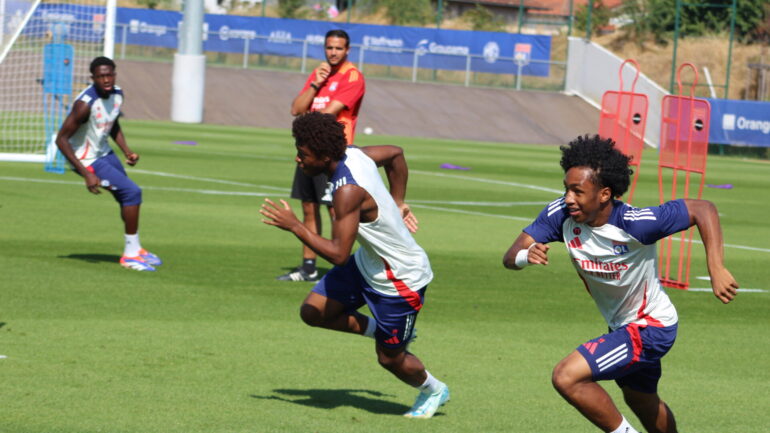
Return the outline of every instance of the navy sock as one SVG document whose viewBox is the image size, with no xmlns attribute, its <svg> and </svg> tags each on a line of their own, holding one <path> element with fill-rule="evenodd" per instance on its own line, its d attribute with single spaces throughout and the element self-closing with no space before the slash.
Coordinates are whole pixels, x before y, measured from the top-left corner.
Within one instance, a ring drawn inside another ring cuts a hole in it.
<svg viewBox="0 0 770 433">
<path fill-rule="evenodd" d="M 305 273 L 310 274 L 314 273 L 316 270 L 316 259 L 303 259 L 302 268 L 302 269 Z"/>
</svg>

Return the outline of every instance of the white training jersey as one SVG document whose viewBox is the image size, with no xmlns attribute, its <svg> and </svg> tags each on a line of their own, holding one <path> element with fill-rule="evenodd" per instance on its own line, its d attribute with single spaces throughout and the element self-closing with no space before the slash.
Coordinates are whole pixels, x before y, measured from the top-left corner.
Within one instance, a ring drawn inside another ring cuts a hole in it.
<svg viewBox="0 0 770 433">
<path fill-rule="evenodd" d="M 416 242 L 404 223 L 399 209 L 385 185 L 374 161 L 360 149 L 355 147 L 348 147 L 345 156 L 339 163 L 329 182 L 332 195 L 343 186 L 351 184 L 363 188 L 377 203 L 377 217 L 375 221 L 359 223 L 357 237 L 360 247 L 354 254 L 357 267 L 370 286 L 380 293 L 391 296 L 400 296 L 410 300 L 415 299 L 416 291 L 426 286 L 434 278 L 427 254 Z"/>
<path fill-rule="evenodd" d="M 113 90 L 107 98 L 100 98 L 94 85 L 91 85 L 78 95 L 76 101 L 80 100 L 89 105 L 90 113 L 88 120 L 81 125 L 73 136 L 69 140 L 76 157 L 85 167 L 89 166 L 97 159 L 106 155 L 112 151 L 108 140 L 114 123 L 119 116 L 123 98 L 123 92 L 118 86 L 114 86 Z"/>
<path fill-rule="evenodd" d="M 572 263 L 610 328 L 614 330 L 630 323 L 640 324 L 644 326 L 670 326 L 677 323 L 677 312 L 661 285 L 658 276 L 657 249 L 655 243 L 660 239 L 688 228 L 690 224 L 688 211 L 683 200 L 670 201 L 660 206 L 644 208 L 636 208 L 616 200 L 608 223 L 598 227 L 577 223 L 569 216 L 563 196 L 548 205 L 531 225 L 523 229 L 539 243 L 562 241 L 567 247 Z"/>
</svg>

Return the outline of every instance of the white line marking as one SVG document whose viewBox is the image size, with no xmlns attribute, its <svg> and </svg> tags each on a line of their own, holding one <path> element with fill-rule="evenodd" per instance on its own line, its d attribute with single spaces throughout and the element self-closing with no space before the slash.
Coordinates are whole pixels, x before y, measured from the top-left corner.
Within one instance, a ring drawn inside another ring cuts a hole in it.
<svg viewBox="0 0 770 433">
<path fill-rule="evenodd" d="M 445 177 L 494 184 L 513 186 L 549 192 L 557 194 L 563 194 L 564 190 L 558 190 L 550 188 L 527 184 L 523 184 L 514 182 L 494 180 L 474 177 L 443 173 L 439 173 L 419 170 L 410 170 L 410 173 L 414 173 L 439 177 Z"/>
<path fill-rule="evenodd" d="M 201 189 L 194 189 L 167 187 L 143 186 L 142 190 L 149 190 L 170 191 L 195 193 L 207 195 L 222 195 L 245 196 L 267 197 L 276 195 L 276 192 L 246 192 L 228 191 Z M 23 178 L 9 177 L 1 176 L 0 180 L 20 181 L 25 182 L 46 183 L 83 186 L 83 182 L 45 179 Z"/>
<path fill-rule="evenodd" d="M 140 170 L 131 170 L 142 173 L 168 177 L 175 177 L 193 180 L 209 181 L 219 183 L 262 188 L 276 190 L 272 193 L 256 192 L 241 192 L 163 187 L 141 186 L 146 190 L 158 190 L 195 193 L 207 195 L 222 195 L 245 196 L 268 197 L 279 192 L 288 192 L 290 189 L 265 185 L 259 185 L 214 179 L 200 178 L 183 175 L 178 175 Z M 470 211 L 419 204 L 419 201 L 414 201 L 413 207 L 429 209 L 461 214 L 482 216 L 528 222 L 534 221 L 534 217 L 521 217 Z M 48 179 L 25 178 L 6 176 L 0 176 L 0 180 L 73 185 L 84 185 L 80 182 Z M 436 202 L 438 204 L 465 204 L 472 205 L 477 204 L 481 206 L 512 206 L 530 204 L 542 204 L 537 202 L 501 202 L 497 205 L 492 202 Z M 723 243 L 724 247 L 770 253 L 770 249 Z M 492 183 L 497 183 L 520 186 L 552 192 L 562 192 L 545 188 L 499 181 L 488 181 Z M 446 174 L 435 174 L 444 177 L 454 177 Z M 473 180 L 486 181 L 478 178 L 468 178 Z M 698 240 L 693 240 L 694 243 L 703 244 Z M 422 172 L 428 174 L 436 173 Z M 673 239 L 679 241 L 677 237 Z"/>
<path fill-rule="evenodd" d="M 449 201 L 427 200 L 409 200 L 409 204 L 431 204 L 450 205 L 467 206 L 490 207 L 508 207 L 519 206 L 538 205 L 543 206 L 549 202 L 536 201 L 526 202 L 502 202 L 480 201 Z"/>
<path fill-rule="evenodd" d="M 193 176 L 151 171 L 138 169 L 132 169 L 129 171 L 144 174 L 154 175 L 164 177 L 176 178 L 190 180 L 200 181 L 248 187 L 255 187 L 285 191 L 289 191 L 289 188 L 276 187 L 265 185 L 261 185 L 239 182 Z"/>
<path fill-rule="evenodd" d="M 696 279 L 707 281 L 710 281 L 710 277 L 708 276 L 697 276 Z"/>
<path fill-rule="evenodd" d="M 740 293 L 748 292 L 749 293 L 768 293 L 768 290 L 753 288 L 740 288 L 736 290 Z M 710 293 L 714 291 L 710 288 L 691 288 L 682 291 L 703 292 L 708 292 Z"/>
<path fill-rule="evenodd" d="M 484 216 L 505 219 L 521 221 L 530 222 L 534 219 L 531 218 L 519 217 L 513 216 L 501 215 L 470 211 L 448 208 L 440 207 L 436 206 L 432 206 L 417 204 L 411 205 L 410 203 L 410 207 L 420 208 L 443 211 L 445 212 L 458 213 L 468 215 Z"/>
</svg>

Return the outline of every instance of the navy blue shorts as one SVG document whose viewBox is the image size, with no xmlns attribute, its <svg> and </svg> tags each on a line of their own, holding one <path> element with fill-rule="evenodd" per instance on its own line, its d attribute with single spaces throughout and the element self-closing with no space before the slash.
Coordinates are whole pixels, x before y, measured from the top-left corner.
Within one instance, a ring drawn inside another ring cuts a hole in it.
<svg viewBox="0 0 770 433">
<path fill-rule="evenodd" d="M 427 286 L 415 292 L 419 295 L 419 305 L 414 306 L 404 297 L 383 295 L 373 289 L 361 274 L 355 262 L 353 255 L 344 266 L 336 266 L 323 277 L 311 291 L 344 304 L 346 312 L 354 312 L 366 304 L 372 313 L 377 325 L 375 336 L 376 341 L 382 346 L 388 348 L 396 348 L 403 347 L 411 338 L 418 312 L 424 301 Z"/>
<path fill-rule="evenodd" d="M 128 177 L 124 168 L 120 161 L 114 153 L 114 151 L 96 160 L 88 169 L 101 179 L 109 182 L 107 189 L 111 192 L 116 201 L 122 206 L 140 205 L 142 202 L 142 190 Z"/>
<path fill-rule="evenodd" d="M 629 324 L 602 336 L 591 340 L 576 348 L 587 361 L 592 371 L 592 377 L 594 381 L 614 379 L 621 388 L 626 386 L 637 391 L 647 393 L 657 393 L 657 385 L 662 373 L 660 360 L 668 352 L 675 342 L 677 331 L 677 325 L 665 327 L 642 326 L 635 324 Z"/>
</svg>

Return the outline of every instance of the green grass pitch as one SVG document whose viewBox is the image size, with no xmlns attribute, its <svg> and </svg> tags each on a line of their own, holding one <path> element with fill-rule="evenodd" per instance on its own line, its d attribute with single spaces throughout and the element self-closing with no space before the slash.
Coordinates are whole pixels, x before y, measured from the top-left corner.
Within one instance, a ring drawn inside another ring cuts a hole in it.
<svg viewBox="0 0 770 433">
<path fill-rule="evenodd" d="M 287 198 L 293 170 L 294 147 L 289 131 L 131 121 L 123 122 L 129 143 L 142 157 L 129 174 L 145 190 L 140 232 L 143 244 L 166 261 L 155 274 L 124 270 L 116 263 L 122 250 L 122 229 L 117 206 L 108 194 L 89 195 L 78 176 L 48 174 L 38 165 L 0 162 L 0 378 L 0 432 L 26 433 L 155 432 L 322 432 L 590 432 L 597 431 L 551 389 L 551 368 L 579 344 L 605 331 L 604 322 L 573 270 L 562 245 L 552 248 L 551 265 L 514 272 L 503 269 L 500 258 L 521 230 L 563 188 L 557 147 L 429 140 L 359 135 L 359 145 L 394 143 L 405 148 L 410 171 L 408 198 L 422 226 L 415 237 L 430 255 L 435 275 L 417 323 L 419 338 L 412 348 L 433 374 L 451 386 L 452 400 L 430 421 L 401 418 L 417 394 L 377 365 L 371 339 L 304 326 L 297 310 L 312 284 L 276 282 L 274 277 L 300 261 L 300 244 L 292 235 L 261 223 L 258 208 L 264 197 Z M 679 340 L 665 359 L 660 393 L 676 414 L 681 432 L 767 432 L 770 421 L 770 292 L 770 227 L 767 223 L 770 165 L 760 161 L 710 156 L 707 182 L 734 185 L 733 189 L 705 188 L 704 197 L 716 203 L 722 216 L 726 263 L 742 287 L 766 291 L 743 293 L 727 307 L 709 293 L 668 290 L 680 314 Z M 633 204 L 657 205 L 656 152 L 646 151 Z M 707 287 L 704 251 L 696 242 L 692 255 L 692 287 Z M 624 414 L 640 429 L 613 383 L 605 384 Z M 441 170 L 442 162 L 468 167 L 467 171 Z"/>
</svg>

